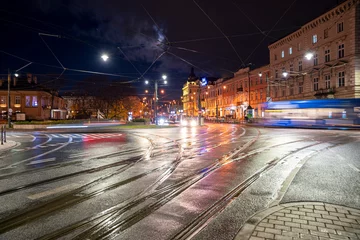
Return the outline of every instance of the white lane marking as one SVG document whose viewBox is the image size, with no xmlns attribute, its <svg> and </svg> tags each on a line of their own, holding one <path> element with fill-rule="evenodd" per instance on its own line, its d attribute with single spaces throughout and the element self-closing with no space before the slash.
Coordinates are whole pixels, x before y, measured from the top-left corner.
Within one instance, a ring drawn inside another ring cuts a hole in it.
<svg viewBox="0 0 360 240">
<path fill-rule="evenodd" d="M 360 172 L 360 169 L 359 169 L 352 164 L 348 164 L 349 167 L 358 172 Z"/>
<path fill-rule="evenodd" d="M 51 158 L 43 159 L 32 161 L 26 165 L 31 165 L 35 164 L 49 162 L 54 161 L 57 159 L 54 157 Z"/>
<path fill-rule="evenodd" d="M 80 134 L 73 134 L 73 137 L 76 138 L 82 138 L 84 136 Z"/>
<path fill-rule="evenodd" d="M 88 155 L 88 153 L 79 153 L 77 154 L 73 154 L 69 155 L 69 158 L 74 158 Z"/>
<path fill-rule="evenodd" d="M 71 184 L 63 186 L 53 189 L 39 193 L 31 195 L 30 194 L 27 198 L 34 200 L 48 196 L 61 192 L 63 192 L 67 190 L 72 190 L 79 187 L 81 185 L 74 183 Z"/>
<path fill-rule="evenodd" d="M 69 136 L 68 142 L 67 142 L 63 144 L 59 147 L 51 150 L 42 154 L 26 159 L 15 163 L 3 168 L 0 168 L 1 169 L 9 169 L 14 167 L 22 163 L 27 162 L 31 160 L 36 159 L 40 157 L 44 156 L 48 154 L 56 151 L 66 146 L 71 143 L 73 139 L 70 137 Z"/>
</svg>

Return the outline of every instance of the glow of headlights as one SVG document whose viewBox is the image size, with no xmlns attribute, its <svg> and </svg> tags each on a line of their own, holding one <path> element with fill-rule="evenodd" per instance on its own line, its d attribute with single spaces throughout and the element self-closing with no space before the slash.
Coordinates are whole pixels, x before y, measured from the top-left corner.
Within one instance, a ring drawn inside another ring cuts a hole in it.
<svg viewBox="0 0 360 240">
<path fill-rule="evenodd" d="M 163 125 L 165 122 L 165 120 L 164 119 L 160 119 L 159 121 L 159 125 Z"/>
<path fill-rule="evenodd" d="M 196 126 L 197 124 L 198 123 L 194 120 L 191 121 L 191 126 Z"/>
<path fill-rule="evenodd" d="M 184 119 L 181 123 L 181 125 L 186 126 L 187 126 L 188 122 L 185 120 Z"/>
</svg>

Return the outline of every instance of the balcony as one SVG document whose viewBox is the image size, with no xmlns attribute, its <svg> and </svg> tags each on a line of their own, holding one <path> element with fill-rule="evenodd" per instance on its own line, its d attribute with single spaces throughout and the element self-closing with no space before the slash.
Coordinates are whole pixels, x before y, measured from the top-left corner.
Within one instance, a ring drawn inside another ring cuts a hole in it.
<svg viewBox="0 0 360 240">
<path fill-rule="evenodd" d="M 335 93 L 335 87 L 331 87 L 333 88 L 324 89 L 320 89 L 317 91 L 316 92 L 314 96 L 319 99 L 320 98 L 328 98 L 330 94 L 331 95 L 334 95 Z"/>
</svg>

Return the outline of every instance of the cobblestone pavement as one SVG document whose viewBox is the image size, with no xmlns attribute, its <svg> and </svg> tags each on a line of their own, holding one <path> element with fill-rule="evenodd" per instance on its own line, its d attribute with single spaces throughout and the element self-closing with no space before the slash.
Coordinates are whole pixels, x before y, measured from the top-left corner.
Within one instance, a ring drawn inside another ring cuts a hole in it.
<svg viewBox="0 0 360 240">
<path fill-rule="evenodd" d="M 349 240 L 356 239 L 360 239 L 360 210 L 341 206 L 324 203 L 306 202 L 291 203 L 283 204 L 270 208 L 255 215 L 247 221 L 235 239 L 240 240 L 248 239 L 253 240 L 278 239 L 281 240 L 285 239 L 289 240 L 302 239 L 316 240 L 339 239 L 345 239 Z"/>
</svg>

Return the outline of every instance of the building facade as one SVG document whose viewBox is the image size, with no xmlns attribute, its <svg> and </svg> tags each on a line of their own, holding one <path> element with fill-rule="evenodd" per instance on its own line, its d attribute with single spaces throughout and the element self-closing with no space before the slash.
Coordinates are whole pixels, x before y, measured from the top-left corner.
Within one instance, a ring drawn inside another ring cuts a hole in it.
<svg viewBox="0 0 360 240">
<path fill-rule="evenodd" d="M 253 117 L 263 117 L 262 103 L 269 101 L 304 99 L 337 98 L 360 98 L 360 0 L 348 0 L 333 9 L 304 25 L 300 29 L 269 45 L 270 64 L 256 69 L 250 67 L 239 69 L 232 78 L 220 78 L 204 86 L 200 79 L 194 77 L 193 71 L 183 89 L 183 108 L 187 115 L 196 116 L 200 113 L 207 118 L 217 117 L 243 119 L 250 112 Z M 198 104 L 201 100 L 201 110 Z"/>
<path fill-rule="evenodd" d="M 2 121 L 7 119 L 8 106 L 8 91 L 10 88 L 10 108 L 12 120 L 17 120 L 17 114 L 21 113 L 23 117 L 25 114 L 25 119 L 20 120 L 37 120 L 60 119 L 66 119 L 66 113 L 64 100 L 55 93 L 44 89 L 38 85 L 36 76 L 32 76 L 31 74 L 27 74 L 27 77 L 20 78 L 8 76 L 11 80 L 9 87 L 8 80 L 0 79 L 0 108 Z"/>
<path fill-rule="evenodd" d="M 272 74 L 271 79 L 271 96 L 273 100 L 300 99 L 337 98 L 360 98 L 360 9 L 359 0 L 348 0 L 338 6 L 301 27 L 300 29 L 289 35 L 275 42 L 269 46 L 270 54 L 270 66 Z"/>
</svg>

